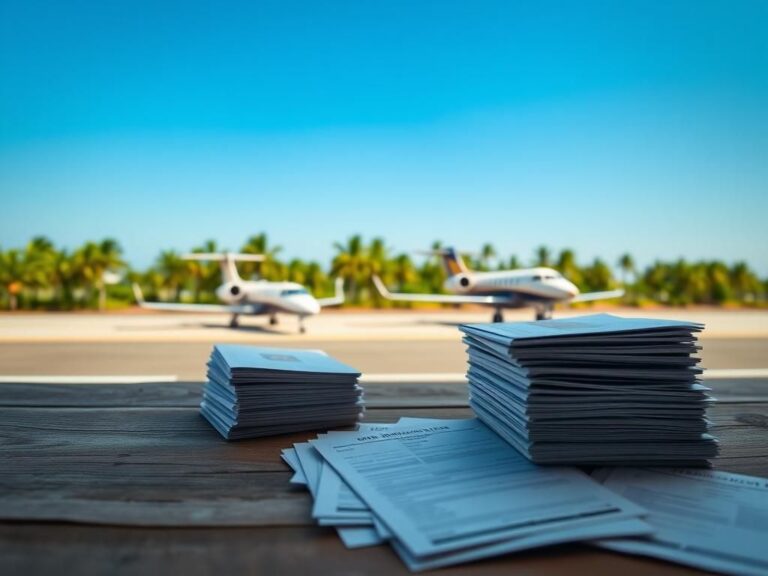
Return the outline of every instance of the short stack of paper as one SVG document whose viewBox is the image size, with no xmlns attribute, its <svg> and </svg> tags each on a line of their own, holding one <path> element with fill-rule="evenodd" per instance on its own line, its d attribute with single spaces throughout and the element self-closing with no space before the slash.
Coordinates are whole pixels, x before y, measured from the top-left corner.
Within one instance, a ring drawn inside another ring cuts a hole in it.
<svg viewBox="0 0 768 576">
<path fill-rule="evenodd" d="M 283 458 L 294 470 L 293 483 L 306 484 L 314 498 L 313 516 L 322 526 L 335 526 L 348 548 L 388 542 L 412 571 L 435 568 L 557 543 L 651 534 L 651 527 L 640 519 L 646 510 L 609 491 L 576 469 L 535 466 L 476 418 L 466 420 L 403 419 L 396 424 L 362 424 L 357 431 L 327 433 L 283 451 Z"/>
<path fill-rule="evenodd" d="M 464 341 L 468 345 L 470 404 L 480 419 L 532 461 L 540 464 L 703 466 L 718 453 L 717 440 L 708 433 L 707 407 L 713 400 L 699 381 L 697 334 L 703 325 L 676 321 L 616 317 L 605 313 L 581 317 L 534 322 L 461 325 Z"/>
<path fill-rule="evenodd" d="M 362 389 L 358 384 L 359 372 L 318 350 L 271 348 L 237 345 L 215 345 L 209 361 L 201 413 L 225 439 L 231 440 L 350 425 L 357 422 L 363 410 Z"/>
</svg>

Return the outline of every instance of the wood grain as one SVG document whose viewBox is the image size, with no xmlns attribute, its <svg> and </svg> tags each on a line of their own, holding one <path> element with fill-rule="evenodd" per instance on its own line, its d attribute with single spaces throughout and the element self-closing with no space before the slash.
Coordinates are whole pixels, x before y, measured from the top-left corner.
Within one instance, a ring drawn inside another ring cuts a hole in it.
<svg viewBox="0 0 768 576">
<path fill-rule="evenodd" d="M 4 408 L 0 409 L 0 456 L 6 464 L 0 472 L 0 519 L 27 520 L 54 520 L 114 524 L 158 526 L 310 525 L 307 495 L 288 486 L 289 470 L 280 458 L 280 450 L 314 435 L 305 433 L 227 443 L 199 416 L 196 408 Z M 721 404 L 712 411 L 716 434 L 721 438 L 723 449 L 716 466 L 727 470 L 765 476 L 768 459 L 768 403 Z M 414 408 L 410 409 L 371 409 L 366 416 L 369 421 L 394 421 L 401 416 L 456 418 L 472 416 L 468 408 Z"/>
<path fill-rule="evenodd" d="M 296 528 L 274 527 L 269 528 L 151 529 L 49 525 L 0 525 L 0 574 L 49 575 L 69 572 L 84 575 L 182 574 L 186 576 L 221 574 L 308 575 L 373 576 L 408 575 L 408 571 L 388 545 L 356 550 L 346 550 L 333 530 L 312 527 Z M 497 575 L 548 576 L 566 574 L 619 574 L 623 576 L 658 575 L 686 576 L 701 573 L 684 567 L 648 559 L 625 556 L 577 545 L 546 548 L 431 572 L 427 574 L 459 576 L 493 576 Z"/>
<path fill-rule="evenodd" d="M 313 527 L 308 494 L 289 485 L 290 471 L 280 458 L 280 450 L 314 435 L 306 433 L 227 443 L 198 415 L 200 383 L 128 385 L 68 385 L 14 384 L 0 386 L 0 535 L 0 574 L 75 571 L 79 574 L 181 572 L 191 575 L 215 572 L 381 574 L 407 573 L 388 547 L 346 551 L 332 531 Z M 737 382 L 730 398 L 718 403 L 710 414 L 723 447 L 717 468 L 768 477 L 768 394 L 750 383 L 739 388 Z M 694 573 L 674 565 L 623 556 L 571 545 L 450 569 L 451 574 L 563 573 Z M 368 421 L 392 422 L 403 416 L 458 418 L 472 416 L 466 404 L 466 388 L 459 384 L 376 384 L 368 387 Z"/>
<path fill-rule="evenodd" d="M 81 384 L 77 385 L 10 383 L 0 384 L 0 407 L 103 407 L 196 407 L 200 401 L 203 382 L 176 382 L 157 384 Z M 368 407 L 461 407 L 467 405 L 467 385 L 463 383 L 415 383 L 394 382 L 365 385 L 365 396 Z M 717 398 L 727 403 L 748 403 L 768 400 L 768 391 L 765 386 L 765 379 L 720 379 L 706 381 Z"/>
</svg>

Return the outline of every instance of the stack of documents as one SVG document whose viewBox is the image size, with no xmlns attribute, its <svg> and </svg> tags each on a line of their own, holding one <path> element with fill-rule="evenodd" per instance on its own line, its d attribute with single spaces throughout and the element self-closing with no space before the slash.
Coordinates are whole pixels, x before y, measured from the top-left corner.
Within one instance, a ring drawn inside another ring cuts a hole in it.
<svg viewBox="0 0 768 576">
<path fill-rule="evenodd" d="M 676 321 L 616 317 L 605 313 L 574 318 L 531 322 L 461 325 L 460 329 L 468 346 L 469 366 L 470 404 L 481 420 L 534 462 L 543 464 L 703 466 L 718 453 L 717 440 L 708 433 L 707 407 L 713 400 L 699 379 L 697 335 L 703 325 Z"/>
<path fill-rule="evenodd" d="M 357 431 L 328 433 L 283 451 L 283 458 L 295 471 L 292 483 L 306 484 L 314 498 L 313 516 L 321 526 L 335 526 L 346 545 L 351 548 L 388 542 L 412 571 L 425 570 L 562 542 L 649 535 L 653 530 L 640 519 L 645 509 L 608 490 L 577 469 L 535 466 L 476 418 L 466 420 L 403 419 L 396 424 L 362 424 Z"/>
<path fill-rule="evenodd" d="M 215 345 L 210 357 L 203 399 L 201 403 L 201 413 L 225 439 L 230 440 L 349 425 L 357 422 L 363 409 L 362 390 L 358 384 L 359 372 L 318 350 L 271 348 L 236 345 Z"/>
</svg>

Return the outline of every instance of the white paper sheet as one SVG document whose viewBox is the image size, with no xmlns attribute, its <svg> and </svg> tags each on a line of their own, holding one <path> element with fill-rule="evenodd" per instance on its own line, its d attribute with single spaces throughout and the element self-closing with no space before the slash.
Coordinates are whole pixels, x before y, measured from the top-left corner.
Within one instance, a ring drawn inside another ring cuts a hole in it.
<svg viewBox="0 0 768 576">
<path fill-rule="evenodd" d="M 636 518 L 643 513 L 642 508 L 614 495 L 575 469 L 544 468 L 533 465 L 476 419 L 439 422 L 433 425 L 419 424 L 376 433 L 342 432 L 319 438 L 311 443 L 369 506 L 409 553 L 416 557 L 424 557 L 566 528 L 571 524 L 582 525 L 587 515 L 590 523 Z M 634 530 L 647 533 L 647 527 L 639 522 Z M 568 540 L 567 534 L 561 534 L 558 541 Z"/>
<path fill-rule="evenodd" d="M 715 571 L 732 574 L 762 576 L 768 573 L 768 479 L 703 469 L 639 468 L 597 469 L 593 477 L 602 482 L 606 487 L 648 509 L 647 522 L 656 529 L 652 537 L 602 540 L 596 544 L 616 551 L 651 556 Z"/>
</svg>

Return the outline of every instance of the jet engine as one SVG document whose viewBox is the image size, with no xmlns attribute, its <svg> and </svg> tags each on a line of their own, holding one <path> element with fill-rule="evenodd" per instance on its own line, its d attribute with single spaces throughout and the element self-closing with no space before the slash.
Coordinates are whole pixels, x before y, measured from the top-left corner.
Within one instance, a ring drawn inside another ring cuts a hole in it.
<svg viewBox="0 0 768 576">
<path fill-rule="evenodd" d="M 216 292 L 219 299 L 229 304 L 235 303 L 242 299 L 244 291 L 242 286 L 235 282 L 229 282 L 217 288 Z"/>
<path fill-rule="evenodd" d="M 470 291 L 473 286 L 472 278 L 468 275 L 464 274 L 459 274 L 449 278 L 446 282 L 445 286 L 448 291 L 463 293 Z"/>
</svg>

